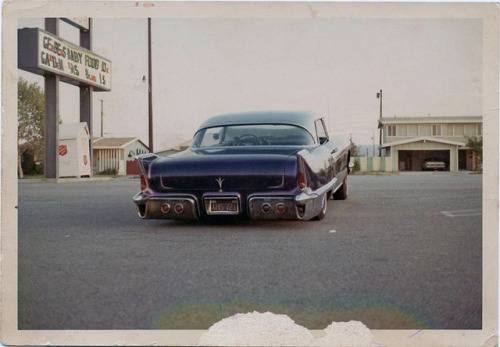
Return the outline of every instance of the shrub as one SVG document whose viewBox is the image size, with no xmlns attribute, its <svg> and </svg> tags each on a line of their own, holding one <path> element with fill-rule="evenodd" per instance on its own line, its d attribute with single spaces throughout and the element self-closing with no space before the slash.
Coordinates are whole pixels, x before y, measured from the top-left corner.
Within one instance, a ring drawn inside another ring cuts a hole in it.
<svg viewBox="0 0 500 347">
<path fill-rule="evenodd" d="M 356 173 L 360 171 L 360 165 L 359 161 L 355 160 L 354 160 L 353 164 L 355 165 L 351 168 L 351 173 Z"/>
<path fill-rule="evenodd" d="M 100 172 L 97 173 L 100 175 L 117 175 L 118 173 L 116 169 L 108 169 L 104 170 Z"/>
<path fill-rule="evenodd" d="M 30 175 L 37 174 L 37 166 L 35 162 L 34 153 L 35 152 L 31 149 L 27 149 L 22 153 L 21 158 L 21 164 L 23 172 L 26 175 Z"/>
</svg>

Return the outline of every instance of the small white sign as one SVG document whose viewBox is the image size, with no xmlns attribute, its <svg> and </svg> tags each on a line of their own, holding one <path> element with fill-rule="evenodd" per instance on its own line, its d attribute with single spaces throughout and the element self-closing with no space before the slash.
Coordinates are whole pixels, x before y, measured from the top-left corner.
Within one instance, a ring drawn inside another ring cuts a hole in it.
<svg viewBox="0 0 500 347">
<path fill-rule="evenodd" d="M 45 70 L 80 81 L 87 84 L 97 87 L 101 90 L 111 90 L 111 61 L 97 55 L 90 51 L 59 38 L 42 30 L 38 30 L 38 55 L 37 64 L 40 69 Z"/>
</svg>

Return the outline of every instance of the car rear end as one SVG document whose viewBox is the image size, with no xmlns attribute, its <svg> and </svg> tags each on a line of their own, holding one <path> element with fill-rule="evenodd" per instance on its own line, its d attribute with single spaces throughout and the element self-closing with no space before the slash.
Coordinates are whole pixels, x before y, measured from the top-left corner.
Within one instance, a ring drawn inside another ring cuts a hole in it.
<svg viewBox="0 0 500 347">
<path fill-rule="evenodd" d="M 163 194 L 158 191 L 158 179 L 150 174 L 152 164 L 160 158 L 154 154 L 146 154 L 136 158 L 136 162 L 138 167 L 140 179 L 140 192 L 135 195 L 133 199 L 138 209 L 138 214 L 140 218 L 145 219 L 199 219 L 199 211 L 196 196 L 183 194 L 178 195 L 174 194 Z"/>
<path fill-rule="evenodd" d="M 287 149 L 286 153 L 269 153 L 265 155 L 258 153 L 207 155 L 194 156 L 189 154 L 171 158 L 161 158 L 153 154 L 142 155 L 136 159 L 140 174 L 141 190 L 134 198 L 140 218 L 171 219 L 194 219 L 213 216 L 243 216 L 255 219 L 300 219 L 300 214 L 295 203 L 295 197 L 300 193 L 298 177 L 305 179 L 305 175 L 299 176 L 298 171 L 296 150 Z"/>
</svg>

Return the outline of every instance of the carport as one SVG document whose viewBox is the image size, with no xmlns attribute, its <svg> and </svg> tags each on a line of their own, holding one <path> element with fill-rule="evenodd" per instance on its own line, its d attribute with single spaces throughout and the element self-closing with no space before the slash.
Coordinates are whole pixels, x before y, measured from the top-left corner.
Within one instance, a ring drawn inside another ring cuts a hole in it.
<svg viewBox="0 0 500 347">
<path fill-rule="evenodd" d="M 432 159 L 441 160 L 445 162 L 446 166 L 445 171 L 450 171 L 450 150 L 399 150 L 399 171 L 422 171 L 422 165 L 425 160 Z"/>
<path fill-rule="evenodd" d="M 446 140 L 434 137 L 418 137 L 410 139 L 394 142 L 381 146 L 389 149 L 388 152 L 391 153 L 393 168 L 397 171 L 421 171 L 423 162 L 427 159 L 440 159 L 446 162 L 446 171 L 458 171 L 458 159 L 459 149 L 464 147 L 466 143 Z"/>
</svg>

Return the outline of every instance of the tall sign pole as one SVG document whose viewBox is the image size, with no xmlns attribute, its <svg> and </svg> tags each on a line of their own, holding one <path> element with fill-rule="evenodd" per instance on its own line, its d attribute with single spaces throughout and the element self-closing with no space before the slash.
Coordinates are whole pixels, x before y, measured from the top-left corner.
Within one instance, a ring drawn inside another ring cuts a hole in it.
<svg viewBox="0 0 500 347">
<path fill-rule="evenodd" d="M 92 110 L 93 96 L 93 87 L 89 85 L 85 86 L 80 86 L 80 122 L 86 122 L 89 130 L 90 140 L 89 148 L 90 166 L 90 175 L 92 178 L 93 172 L 93 114 Z M 86 30 L 82 28 L 80 30 L 80 46 L 90 51 L 92 50 L 91 33 L 92 23 L 92 19 L 88 18 L 88 29 Z"/>
<path fill-rule="evenodd" d="M 382 93 L 382 88 L 378 94 L 377 92 L 377 98 L 381 99 L 380 100 L 380 122 L 382 118 L 382 100 L 383 96 Z M 382 132 L 383 128 L 381 126 L 380 130 L 379 139 L 379 145 L 380 143 L 379 150 L 379 155 L 381 158 L 382 144 Z"/>
<path fill-rule="evenodd" d="M 44 170 L 46 178 L 59 178 L 58 165 L 59 154 L 58 137 L 59 97 L 59 83 L 60 77 L 54 74 L 44 77 L 45 103 L 45 107 L 44 150 Z M 45 18 L 45 30 L 55 35 L 59 35 L 59 23 L 57 18 Z"/>
<path fill-rule="evenodd" d="M 152 154 L 153 152 L 153 115 L 152 92 L 152 62 L 151 39 L 151 18 L 148 18 L 148 77 L 148 94 L 149 116 L 149 150 Z"/>
</svg>

